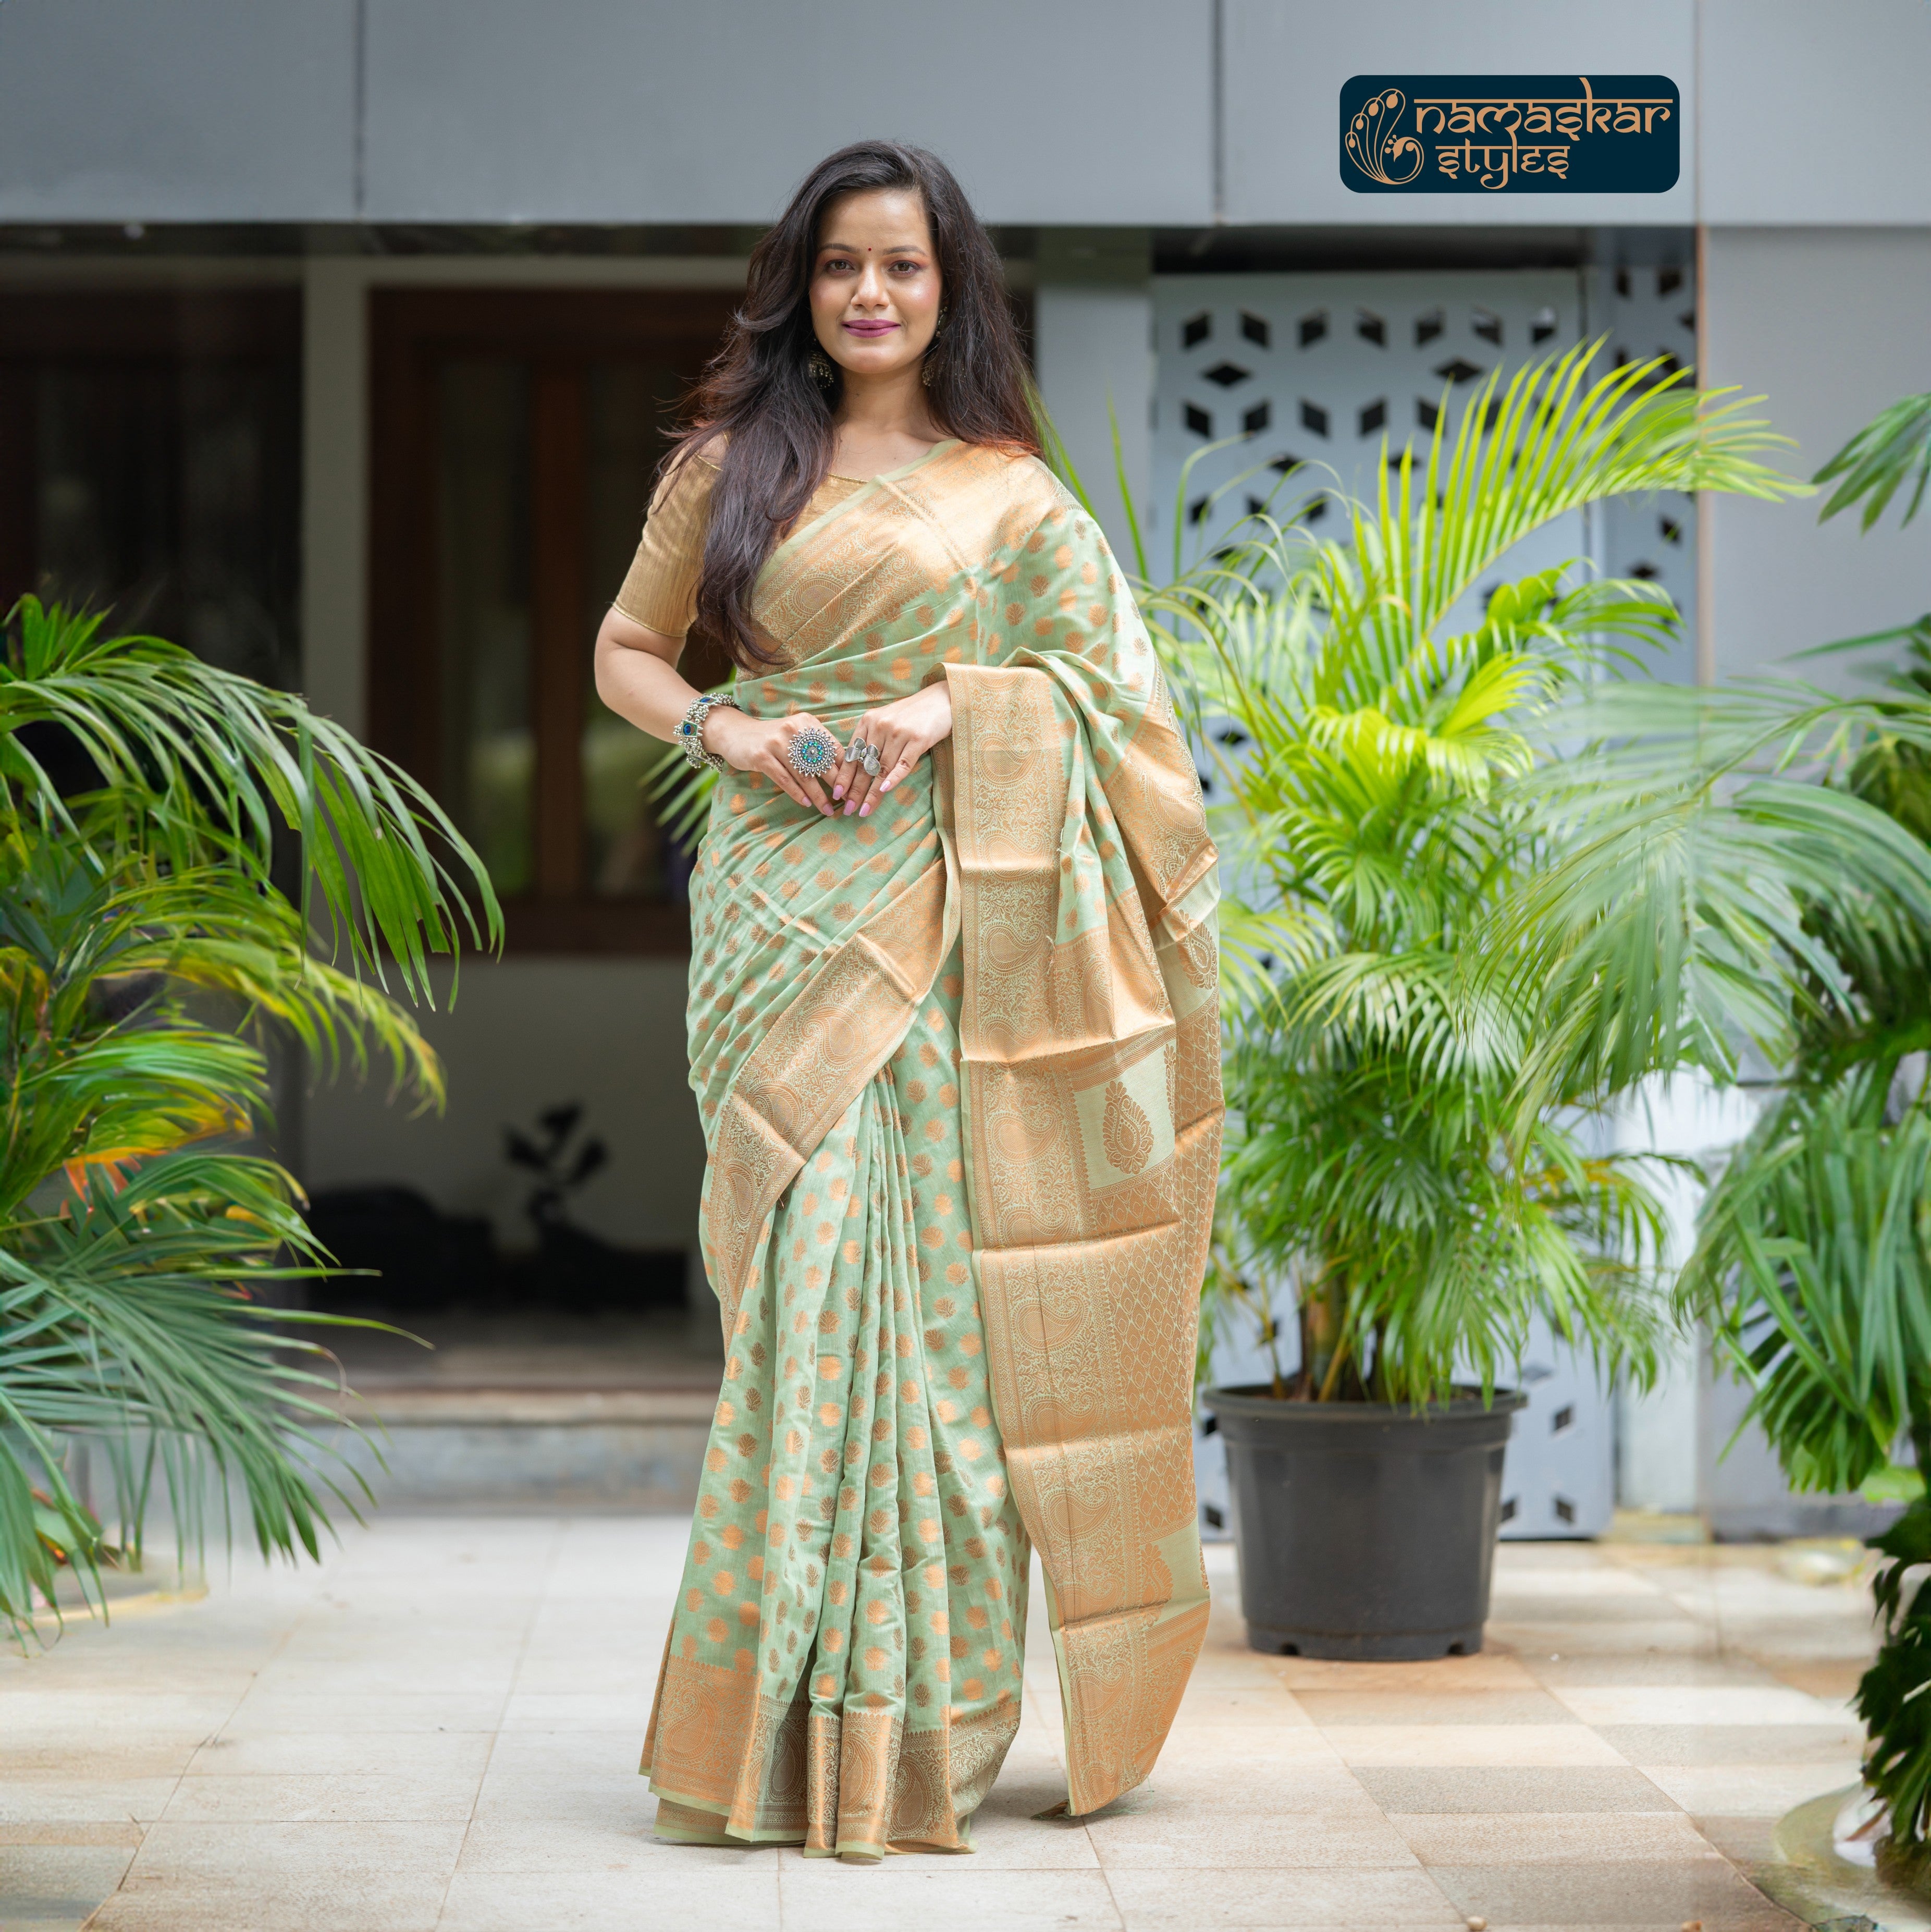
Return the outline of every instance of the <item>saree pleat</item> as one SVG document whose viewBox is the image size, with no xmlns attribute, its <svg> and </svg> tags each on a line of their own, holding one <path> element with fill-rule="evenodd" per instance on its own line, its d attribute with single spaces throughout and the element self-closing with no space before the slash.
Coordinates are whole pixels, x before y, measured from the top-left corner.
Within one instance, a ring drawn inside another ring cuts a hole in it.
<svg viewBox="0 0 1931 1932">
<path fill-rule="evenodd" d="M 1129 597 L 1097 532 L 1039 464 L 955 445 L 866 488 L 780 547 L 760 581 L 756 610 L 785 662 L 741 687 L 746 706 L 768 716 L 808 709 L 832 724 L 943 675 L 953 700 L 952 739 L 864 820 L 810 814 L 752 778 L 726 776 L 692 884 L 691 1067 L 709 1144 L 701 1234 L 726 1336 L 725 1375 L 645 1753 L 664 1837 L 695 1842 L 794 1841 L 812 1854 L 872 1859 L 896 1849 L 961 1850 L 1018 1723 L 1030 1545 L 1039 1545 L 1066 1709 L 1069 1809 L 1090 1812 L 1144 1778 L 1170 1725 L 1207 1616 L 1192 1486 L 1190 1410 L 1195 1318 L 1218 1158 L 1219 1095 L 1213 866 L 1195 776 Z"/>
</svg>

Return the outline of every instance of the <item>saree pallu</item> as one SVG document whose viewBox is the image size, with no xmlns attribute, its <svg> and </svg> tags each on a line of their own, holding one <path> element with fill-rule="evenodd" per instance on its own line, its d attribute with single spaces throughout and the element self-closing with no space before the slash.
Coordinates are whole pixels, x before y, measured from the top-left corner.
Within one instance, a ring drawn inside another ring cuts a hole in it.
<svg viewBox="0 0 1931 1932">
<path fill-rule="evenodd" d="M 1213 853 L 1195 772 L 1132 598 L 1096 526 L 1037 461 L 953 442 L 868 486 L 785 541 L 760 577 L 754 610 L 781 662 L 738 688 L 757 716 L 810 711 L 844 736 L 864 710 L 946 679 L 952 736 L 865 818 L 811 813 L 754 775 L 723 774 L 691 890 L 691 1058 L 709 1148 L 700 1234 L 727 1358 L 689 1550 L 643 1753 L 663 1836 L 695 1843 L 790 1841 L 820 1856 L 970 1849 L 970 1820 L 1018 1725 L 1030 1550 L 1039 1552 L 1066 1716 L 1069 1811 L 1092 1812 L 1144 1779 L 1165 1738 L 1204 1632 L 1207 1606 L 1192 1488 L 1191 1402 L 1197 1310 L 1218 1166 L 1221 1110 Z"/>
</svg>

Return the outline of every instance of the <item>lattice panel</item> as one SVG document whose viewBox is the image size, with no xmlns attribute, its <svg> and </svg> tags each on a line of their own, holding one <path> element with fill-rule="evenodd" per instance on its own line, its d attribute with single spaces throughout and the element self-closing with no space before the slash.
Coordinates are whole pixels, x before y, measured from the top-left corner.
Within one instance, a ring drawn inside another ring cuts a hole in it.
<svg viewBox="0 0 1931 1932">
<path fill-rule="evenodd" d="M 1599 333 L 1607 333 L 1611 354 L 1625 361 L 1663 354 L 1687 364 L 1695 352 L 1694 289 L 1688 269 L 1648 266 L 1616 270 L 1174 277 L 1156 280 L 1153 501 L 1150 520 L 1156 569 L 1171 565 L 1177 518 L 1183 563 L 1198 560 L 1251 508 L 1273 497 L 1277 513 L 1323 487 L 1372 494 L 1384 435 L 1391 457 L 1427 436 L 1444 408 L 1452 429 L 1492 370 L 1503 374 Z M 1654 579 L 1669 590 L 1684 620 L 1681 643 L 1657 668 L 1666 675 L 1694 675 L 1695 509 L 1688 496 L 1667 494 L 1564 519 L 1519 545 L 1497 574 L 1519 575 L 1582 555 L 1608 574 Z M 1319 498 L 1306 502 L 1299 519 L 1319 535 L 1340 527 L 1333 505 Z M 1227 436 L 1241 440 L 1201 458 L 1180 487 L 1186 459 Z M 1474 602 L 1454 621 L 1474 621 Z"/>
<path fill-rule="evenodd" d="M 1162 562 L 1170 560 L 1177 515 L 1184 561 L 1193 562 L 1292 472 L 1273 499 L 1279 509 L 1323 487 L 1372 495 L 1385 437 L 1390 457 L 1427 436 L 1444 410 L 1453 430 L 1486 376 L 1571 345 L 1582 338 L 1582 287 L 1574 272 L 1168 277 L 1156 281 L 1155 534 Z M 1505 568 L 1521 574 L 1585 552 L 1588 537 L 1579 516 L 1525 541 Z M 1303 507 L 1298 520 L 1323 536 L 1339 527 L 1338 512 L 1318 496 Z M 1228 436 L 1243 440 L 1202 458 L 1180 485 L 1187 458 Z"/>
<path fill-rule="evenodd" d="M 1658 674 L 1694 681 L 1697 517 L 1694 497 L 1684 493 L 1662 492 L 1647 499 L 1624 499 L 1604 506 L 1601 518 L 1600 556 L 1606 574 L 1658 581 L 1670 594 L 1682 618 L 1680 637 L 1666 660 L 1657 666 Z M 1603 316 L 1590 332 L 1608 332 L 1609 350 L 1618 364 L 1666 356 L 1674 368 L 1693 366 L 1696 350 L 1696 298 L 1693 276 L 1688 267 L 1645 266 L 1601 271 L 1594 280 Z"/>
</svg>

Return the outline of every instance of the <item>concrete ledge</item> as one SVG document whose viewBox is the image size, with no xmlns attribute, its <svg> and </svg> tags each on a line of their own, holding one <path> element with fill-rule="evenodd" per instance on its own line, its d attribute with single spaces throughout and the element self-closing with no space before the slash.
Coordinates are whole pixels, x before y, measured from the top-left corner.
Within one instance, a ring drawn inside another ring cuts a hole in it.
<svg viewBox="0 0 1931 1932">
<path fill-rule="evenodd" d="M 346 1426 L 317 1430 L 319 1442 L 364 1476 L 385 1508 L 451 1510 L 640 1510 L 687 1512 L 694 1506 L 716 1396 L 706 1389 L 446 1388 L 418 1386 L 364 1389 L 334 1404 Z"/>
</svg>

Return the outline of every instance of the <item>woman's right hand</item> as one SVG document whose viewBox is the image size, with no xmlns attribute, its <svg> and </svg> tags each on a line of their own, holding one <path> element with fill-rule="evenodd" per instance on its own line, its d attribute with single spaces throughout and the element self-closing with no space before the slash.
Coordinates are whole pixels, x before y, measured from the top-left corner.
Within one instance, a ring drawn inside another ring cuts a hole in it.
<svg viewBox="0 0 1931 1932">
<path fill-rule="evenodd" d="M 798 712 L 778 720 L 758 719 L 730 706 L 712 707 L 702 722 L 704 748 L 720 755 L 733 770 L 757 772 L 770 778 L 796 802 L 829 816 L 837 809 L 817 778 L 799 776 L 784 756 L 793 739 L 808 729 L 826 729 L 810 713 Z"/>
</svg>

